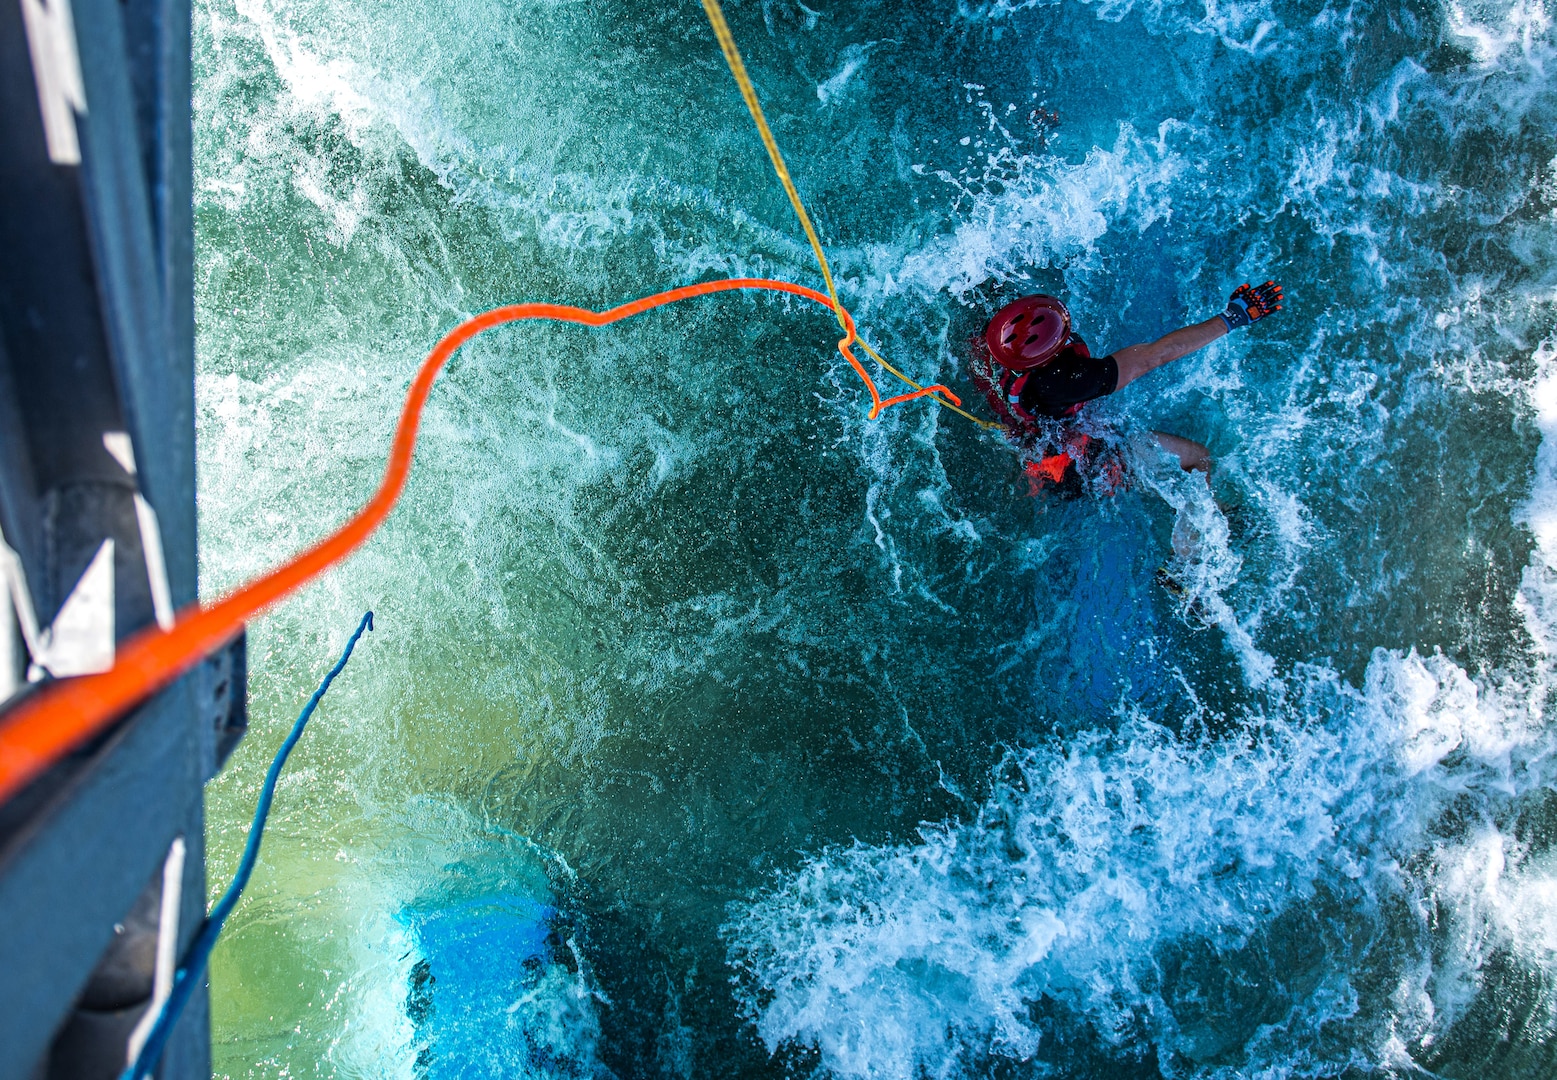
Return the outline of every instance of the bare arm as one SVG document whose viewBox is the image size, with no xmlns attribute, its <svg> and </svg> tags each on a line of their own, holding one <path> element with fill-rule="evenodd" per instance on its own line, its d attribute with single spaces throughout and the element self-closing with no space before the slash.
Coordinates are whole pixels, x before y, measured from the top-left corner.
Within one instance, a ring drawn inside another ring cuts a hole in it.
<svg viewBox="0 0 1557 1080">
<path fill-rule="evenodd" d="M 1119 371 L 1117 389 L 1172 361 L 1194 352 L 1229 333 L 1228 325 L 1219 315 L 1204 321 L 1176 330 L 1152 342 L 1132 345 L 1113 352 Z"/>
<path fill-rule="evenodd" d="M 1116 390 L 1157 368 L 1200 349 L 1228 333 L 1234 328 L 1246 326 L 1282 308 L 1282 288 L 1272 280 L 1255 288 L 1243 283 L 1230 297 L 1227 308 L 1222 314 L 1172 332 L 1150 343 L 1132 345 L 1112 353 L 1118 365 L 1119 375 Z"/>
</svg>

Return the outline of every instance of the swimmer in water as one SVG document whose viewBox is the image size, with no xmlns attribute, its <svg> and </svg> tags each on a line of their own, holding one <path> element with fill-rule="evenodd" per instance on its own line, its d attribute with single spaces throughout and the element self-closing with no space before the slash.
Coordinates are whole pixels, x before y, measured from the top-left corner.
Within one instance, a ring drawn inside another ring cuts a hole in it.
<svg viewBox="0 0 1557 1080">
<path fill-rule="evenodd" d="M 1115 392 L 1149 372 L 1196 351 L 1231 332 L 1282 309 L 1282 289 L 1272 280 L 1254 288 L 1246 283 L 1233 292 L 1224 311 L 1204 321 L 1174 331 L 1154 341 L 1127 346 L 1103 357 L 1093 357 L 1080 337 L 1071 332 L 1069 310 L 1056 298 L 1040 295 L 1025 297 L 1001 309 L 991 320 L 984 336 L 991 357 L 1006 369 L 999 386 L 1011 417 L 1028 427 L 1039 417 L 1062 419 L 1075 415 L 1086 402 Z M 1190 439 L 1162 432 L 1152 432 L 1161 446 L 1177 457 L 1183 469 L 1209 474 L 1211 458 L 1207 446 Z"/>
</svg>

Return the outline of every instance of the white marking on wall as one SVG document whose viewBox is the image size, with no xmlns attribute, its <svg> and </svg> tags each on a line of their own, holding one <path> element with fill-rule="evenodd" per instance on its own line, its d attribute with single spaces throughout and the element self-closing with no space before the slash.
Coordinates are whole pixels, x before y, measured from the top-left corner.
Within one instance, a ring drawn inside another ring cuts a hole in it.
<svg viewBox="0 0 1557 1080">
<path fill-rule="evenodd" d="M 115 656 L 114 579 L 114 539 L 105 539 L 64 603 L 50 628 L 42 636 L 41 649 L 34 653 L 35 667 L 43 669 L 29 674 L 39 677 L 45 672 L 61 677 L 98 673 L 112 668 Z"/>
<path fill-rule="evenodd" d="M 0 539 L 0 585 L 8 594 L 29 655 L 35 659 L 42 653 L 42 637 L 20 558 L 12 549 Z"/>
<path fill-rule="evenodd" d="M 156 620 L 161 630 L 170 630 L 174 624 L 174 612 L 160 531 L 160 524 L 154 509 L 137 490 L 135 497 L 135 506 Z M 137 472 L 132 443 L 126 432 L 105 432 L 102 437 L 105 448 L 131 477 L 137 477 Z"/>
<path fill-rule="evenodd" d="M 16 666 L 18 625 L 8 581 L 0 581 L 0 704 L 4 703 L 20 688 L 22 681 Z"/>
<path fill-rule="evenodd" d="M 134 1065 L 171 991 L 177 958 L 181 896 L 186 849 L 184 836 L 174 838 L 164 862 L 153 992 L 149 1006 L 130 1036 L 127 1047 L 127 1065 Z"/>
<path fill-rule="evenodd" d="M 172 630 L 174 623 L 174 611 L 169 582 L 166 570 L 159 524 L 155 511 L 138 492 L 135 496 L 135 504 L 156 621 L 163 631 Z"/>
<path fill-rule="evenodd" d="M 115 660 L 114 564 L 114 540 L 105 539 L 49 627 L 40 629 L 20 557 L 0 538 L 0 591 L 7 593 L 10 602 L 0 607 L 0 615 L 14 615 L 31 662 L 26 678 L 33 683 L 51 674 L 57 677 L 90 674 L 111 669 Z M 9 695 L 0 692 L 0 701 Z"/>
<path fill-rule="evenodd" d="M 103 432 L 102 441 L 106 451 L 119 463 L 126 473 L 133 477 L 137 475 L 137 471 L 132 442 L 127 432 Z"/>
<path fill-rule="evenodd" d="M 78 165 L 81 159 L 76 122 L 76 115 L 86 115 L 87 107 L 76 39 L 69 0 L 20 0 L 38 96 L 41 116 L 50 160 L 55 164 Z"/>
</svg>

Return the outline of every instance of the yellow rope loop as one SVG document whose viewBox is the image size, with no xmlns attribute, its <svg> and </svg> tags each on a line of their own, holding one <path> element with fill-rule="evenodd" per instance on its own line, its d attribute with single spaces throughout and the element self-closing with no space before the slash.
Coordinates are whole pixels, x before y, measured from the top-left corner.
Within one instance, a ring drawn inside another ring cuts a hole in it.
<svg viewBox="0 0 1557 1080">
<path fill-rule="evenodd" d="M 857 339 L 862 348 L 882 367 L 905 383 L 917 390 L 923 390 L 922 386 L 898 370 L 889 363 L 866 342 L 862 339 Z M 939 397 L 933 395 L 931 399 L 946 408 L 961 415 L 986 429 L 1003 429 L 1004 425 L 999 423 L 982 419 Z"/>
<path fill-rule="evenodd" d="M 875 361 L 893 375 L 920 393 L 925 393 L 925 388 L 889 364 L 872 347 L 857 336 L 852 319 L 841 304 L 822 244 L 795 186 L 763 112 L 757 95 L 718 0 L 702 0 L 702 4 L 728 65 L 751 115 L 776 173 L 801 224 L 817 260 L 838 320 L 846 335 L 839 348 L 853 364 L 855 362 L 846 347 L 856 340 Z M 947 400 L 938 391 L 929 393 L 930 399 L 987 429 L 1003 428 L 1001 424 L 980 419 Z M 872 412 L 873 417 L 882 404 L 878 399 Z M 876 398 L 875 387 L 871 386 L 872 396 Z"/>
</svg>

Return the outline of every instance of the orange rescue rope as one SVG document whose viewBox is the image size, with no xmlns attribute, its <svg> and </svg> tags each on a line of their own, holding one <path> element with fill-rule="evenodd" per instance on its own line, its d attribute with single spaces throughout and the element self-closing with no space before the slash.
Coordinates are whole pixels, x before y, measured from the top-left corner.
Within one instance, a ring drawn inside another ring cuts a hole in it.
<svg viewBox="0 0 1557 1080">
<path fill-rule="evenodd" d="M 129 638 L 118 650 L 115 666 L 107 672 L 47 684 L 16 706 L 0 723 L 0 804 L 60 759 L 109 726 L 128 709 L 169 684 L 204 657 L 232 638 L 249 619 L 268 609 L 347 557 L 377 529 L 397 503 L 410 472 L 423 406 L 440 371 L 463 344 L 489 328 L 529 319 L 546 319 L 599 328 L 670 303 L 710 294 L 751 288 L 798 295 L 837 312 L 846 333 L 837 346 L 871 393 L 873 419 L 885 408 L 935 392 L 961 403 L 946 386 L 936 385 L 884 399 L 849 347 L 856 341 L 853 318 L 827 294 L 788 282 L 755 278 L 737 278 L 703 283 L 662 292 L 600 313 L 567 305 L 532 303 L 503 306 L 467 319 L 444 336 L 423 362 L 409 388 L 395 432 L 384 477 L 370 501 L 334 533 L 276 569 L 209 606 L 193 604 L 180 612 L 172 628 L 165 631 L 153 626 Z"/>
</svg>

